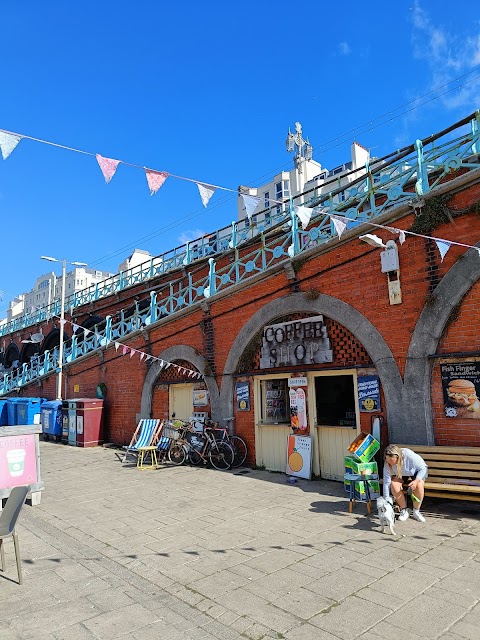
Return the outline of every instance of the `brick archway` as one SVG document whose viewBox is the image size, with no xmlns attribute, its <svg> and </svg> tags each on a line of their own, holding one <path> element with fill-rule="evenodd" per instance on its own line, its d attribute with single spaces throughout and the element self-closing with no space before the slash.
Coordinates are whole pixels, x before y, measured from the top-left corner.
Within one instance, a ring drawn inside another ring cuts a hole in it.
<svg viewBox="0 0 480 640">
<path fill-rule="evenodd" d="M 185 360 L 195 366 L 198 371 L 202 372 L 208 369 L 208 361 L 191 347 L 186 345 L 178 345 L 169 348 L 160 353 L 156 357 L 168 362 L 171 361 Z M 147 418 L 151 417 L 152 400 L 155 383 L 162 370 L 158 361 L 151 365 L 145 379 L 142 392 L 140 412 L 137 416 L 137 421 L 141 418 Z M 220 409 L 219 405 L 220 399 L 218 387 L 214 377 L 205 375 L 204 379 L 209 392 L 212 415 L 213 419 L 218 414 Z"/>
<path fill-rule="evenodd" d="M 384 339 L 374 325 L 352 306 L 336 298 L 322 294 L 315 300 L 307 300 L 303 293 L 295 293 L 270 302 L 252 316 L 239 332 L 230 350 L 223 373 L 223 378 L 220 395 L 220 413 L 213 418 L 217 420 L 225 419 L 233 414 L 233 404 L 234 386 L 233 375 L 245 348 L 261 328 L 278 317 L 290 313 L 310 313 L 314 315 L 322 314 L 340 323 L 346 328 L 360 341 L 372 360 L 380 376 L 386 400 L 386 408 L 389 430 L 392 434 L 402 434 L 404 427 L 404 411 L 401 400 L 402 396 L 403 382 L 395 359 Z"/>
</svg>

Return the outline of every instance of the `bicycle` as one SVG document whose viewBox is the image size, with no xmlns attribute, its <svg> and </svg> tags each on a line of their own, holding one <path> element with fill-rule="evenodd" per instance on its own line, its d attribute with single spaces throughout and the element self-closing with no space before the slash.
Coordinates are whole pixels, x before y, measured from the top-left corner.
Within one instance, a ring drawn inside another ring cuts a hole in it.
<svg viewBox="0 0 480 640">
<path fill-rule="evenodd" d="M 220 441 L 228 442 L 234 451 L 234 460 L 232 466 L 232 468 L 240 467 L 245 461 L 247 457 L 248 451 L 246 442 L 239 435 L 231 435 L 228 427 L 219 427 L 218 424 L 213 428 L 222 434 Z M 231 423 L 235 419 L 232 417 L 225 420 L 227 423 Z"/>
<path fill-rule="evenodd" d="M 180 438 L 171 446 L 168 452 L 168 457 L 172 464 L 179 465 L 183 464 L 188 457 L 191 464 L 196 465 L 209 462 L 215 469 L 222 470 L 227 470 L 231 468 L 234 461 L 234 451 L 228 442 L 216 439 L 211 428 L 205 428 L 202 434 L 197 434 L 189 423 L 184 423 L 180 430 L 181 434 Z"/>
</svg>

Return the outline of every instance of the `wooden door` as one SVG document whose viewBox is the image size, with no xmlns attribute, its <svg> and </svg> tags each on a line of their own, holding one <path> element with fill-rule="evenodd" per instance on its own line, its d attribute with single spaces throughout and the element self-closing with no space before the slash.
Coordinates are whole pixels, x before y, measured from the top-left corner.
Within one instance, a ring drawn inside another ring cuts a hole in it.
<svg viewBox="0 0 480 640">
<path fill-rule="evenodd" d="M 169 413 L 170 417 L 182 420 L 188 421 L 193 413 L 193 391 L 194 385 L 186 383 L 187 384 L 172 384 L 169 388 Z"/>
</svg>

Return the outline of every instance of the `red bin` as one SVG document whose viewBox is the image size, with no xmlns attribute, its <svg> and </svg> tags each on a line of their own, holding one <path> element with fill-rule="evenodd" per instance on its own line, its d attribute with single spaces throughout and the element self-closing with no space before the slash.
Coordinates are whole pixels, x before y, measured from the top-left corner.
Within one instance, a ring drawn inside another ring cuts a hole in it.
<svg viewBox="0 0 480 640">
<path fill-rule="evenodd" d="M 80 447 L 89 447 L 101 445 L 104 441 L 103 434 L 103 400 L 98 399 L 81 398 L 75 399 L 76 405 L 76 445 Z"/>
</svg>

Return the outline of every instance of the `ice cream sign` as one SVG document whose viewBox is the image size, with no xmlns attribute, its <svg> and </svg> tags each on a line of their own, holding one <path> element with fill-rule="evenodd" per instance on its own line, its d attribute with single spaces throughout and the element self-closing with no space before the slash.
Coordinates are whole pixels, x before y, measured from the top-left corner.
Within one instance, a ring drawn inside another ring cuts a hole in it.
<svg viewBox="0 0 480 640">
<path fill-rule="evenodd" d="M 0 438 L 0 488 L 5 488 L 22 485 L 31 484 L 37 482 L 37 471 L 36 460 L 35 439 L 35 435 L 21 435 L 17 436 L 5 437 Z"/>
</svg>

